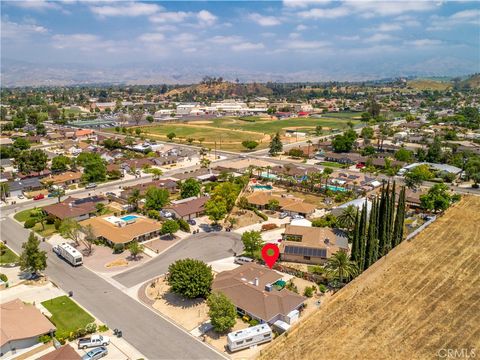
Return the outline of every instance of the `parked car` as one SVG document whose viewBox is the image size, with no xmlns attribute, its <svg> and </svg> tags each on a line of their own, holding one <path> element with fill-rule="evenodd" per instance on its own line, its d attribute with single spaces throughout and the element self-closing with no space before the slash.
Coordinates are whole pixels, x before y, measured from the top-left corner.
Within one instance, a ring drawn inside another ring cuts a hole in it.
<svg viewBox="0 0 480 360">
<path fill-rule="evenodd" d="M 95 183 L 88 183 L 85 187 L 85 189 L 92 189 L 97 187 L 97 184 Z"/>
<path fill-rule="evenodd" d="M 102 346 L 94 349 L 88 352 L 82 358 L 82 360 L 96 360 L 101 358 L 107 355 L 108 354 L 108 350 L 107 348 Z"/>
<path fill-rule="evenodd" d="M 83 338 L 79 339 L 78 346 L 79 349 L 84 349 L 97 346 L 107 346 L 110 342 L 110 338 L 106 336 L 100 335 L 92 335 L 91 337 Z"/>
<path fill-rule="evenodd" d="M 248 257 L 241 256 L 239 257 L 235 257 L 234 261 L 236 264 L 240 264 L 240 265 L 249 263 L 254 261 L 253 259 Z"/>
<path fill-rule="evenodd" d="M 196 221 L 192 219 L 188 219 L 190 220 L 187 220 L 187 223 L 190 225 L 196 225 Z"/>
<path fill-rule="evenodd" d="M 45 198 L 46 197 L 42 194 L 37 194 L 39 195 L 34 196 L 33 200 L 40 200 Z"/>
<path fill-rule="evenodd" d="M 108 196 L 116 196 L 116 194 L 112 192 L 106 192 L 105 195 Z"/>
<path fill-rule="evenodd" d="M 304 216 L 300 215 L 294 215 L 293 214 L 292 219 L 299 220 L 305 219 L 304 218 Z"/>
<path fill-rule="evenodd" d="M 24 199 L 24 195 L 20 194 L 19 196 L 18 194 L 18 199 Z"/>
<path fill-rule="evenodd" d="M 282 219 L 286 218 L 287 216 L 288 218 L 288 214 L 287 212 L 283 212 L 279 214 L 279 218 Z"/>
</svg>

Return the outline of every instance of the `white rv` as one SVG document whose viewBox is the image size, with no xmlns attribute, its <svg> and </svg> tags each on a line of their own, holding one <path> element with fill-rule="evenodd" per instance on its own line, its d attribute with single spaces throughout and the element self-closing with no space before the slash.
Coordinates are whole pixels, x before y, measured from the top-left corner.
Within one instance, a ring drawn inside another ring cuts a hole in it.
<svg viewBox="0 0 480 360">
<path fill-rule="evenodd" d="M 268 324 L 262 324 L 245 329 L 229 333 L 227 336 L 227 345 L 228 349 L 232 352 L 248 348 L 254 345 L 257 345 L 262 343 L 269 342 L 273 340 L 273 334 L 271 329 Z"/>
<path fill-rule="evenodd" d="M 82 264 L 83 264 L 83 256 L 80 252 L 70 245 L 66 243 L 61 243 L 63 244 L 58 245 L 53 248 L 53 251 L 63 258 L 72 265 L 74 266 L 78 266 Z"/>
</svg>

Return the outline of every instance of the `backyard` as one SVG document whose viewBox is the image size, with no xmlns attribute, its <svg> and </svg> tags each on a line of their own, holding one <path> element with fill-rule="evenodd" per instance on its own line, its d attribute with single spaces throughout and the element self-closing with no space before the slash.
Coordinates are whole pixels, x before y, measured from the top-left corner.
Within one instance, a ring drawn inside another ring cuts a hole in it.
<svg viewBox="0 0 480 360">
<path fill-rule="evenodd" d="M 55 325 L 57 328 L 57 334 L 65 334 L 67 335 L 81 328 L 85 328 L 86 325 L 95 321 L 93 317 L 86 312 L 67 296 L 61 296 L 56 298 L 42 302 L 42 304 L 52 315 L 50 319 Z"/>
</svg>

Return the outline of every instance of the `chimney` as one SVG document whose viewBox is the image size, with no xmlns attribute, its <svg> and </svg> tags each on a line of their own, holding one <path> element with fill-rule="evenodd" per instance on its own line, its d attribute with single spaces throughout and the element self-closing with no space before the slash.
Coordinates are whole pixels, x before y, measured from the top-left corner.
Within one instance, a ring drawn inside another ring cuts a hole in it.
<svg viewBox="0 0 480 360">
<path fill-rule="evenodd" d="M 254 277 L 253 284 L 255 286 L 259 286 L 259 280 L 257 276 L 255 279 Z"/>
</svg>

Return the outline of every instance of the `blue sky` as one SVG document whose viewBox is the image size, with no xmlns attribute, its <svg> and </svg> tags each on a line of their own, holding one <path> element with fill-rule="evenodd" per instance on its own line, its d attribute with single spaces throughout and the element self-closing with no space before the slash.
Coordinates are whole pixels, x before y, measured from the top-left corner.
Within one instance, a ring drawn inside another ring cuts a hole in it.
<svg viewBox="0 0 480 360">
<path fill-rule="evenodd" d="M 128 63 L 137 64 L 166 64 L 170 66 L 197 68 L 241 69 L 253 72 L 261 72 L 318 74 L 319 78 L 354 76 L 422 74 L 454 75 L 479 72 L 480 8 L 478 2 L 414 1 L 264 1 L 260 2 L 242 1 L 193 1 L 156 2 L 150 1 L 64 1 L 2 1 L 1 34 L 2 58 L 46 64 L 69 63 L 111 66 Z"/>
</svg>

